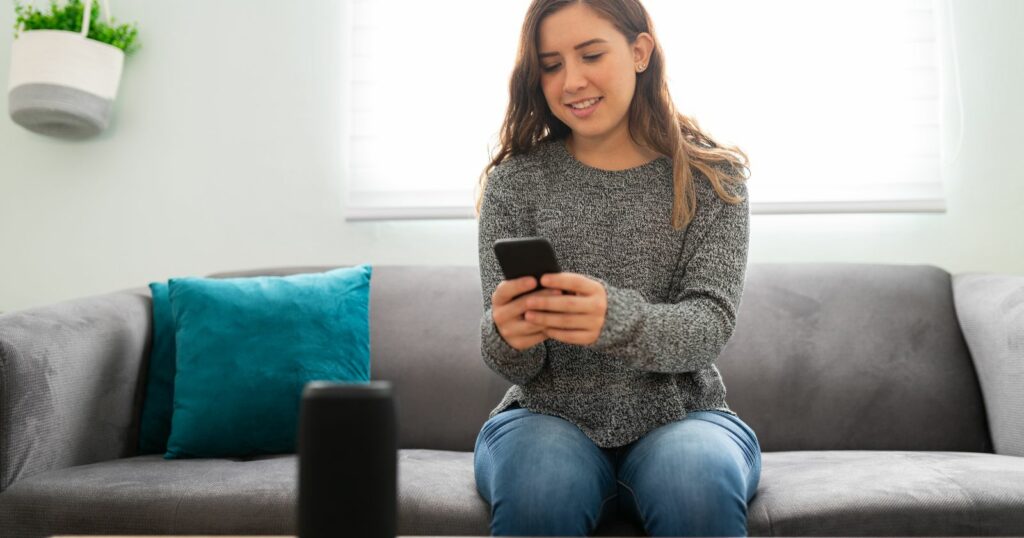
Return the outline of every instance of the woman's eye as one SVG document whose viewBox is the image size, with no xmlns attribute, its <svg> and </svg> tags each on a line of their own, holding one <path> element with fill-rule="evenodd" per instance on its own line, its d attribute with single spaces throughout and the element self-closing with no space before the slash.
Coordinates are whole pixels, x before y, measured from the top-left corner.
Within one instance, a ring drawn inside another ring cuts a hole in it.
<svg viewBox="0 0 1024 538">
<path fill-rule="evenodd" d="M 602 53 L 600 54 L 589 55 L 582 57 L 586 60 L 595 60 L 604 54 Z M 555 65 L 548 66 L 543 68 L 543 71 L 547 72 L 551 72 L 561 65 L 559 64 L 553 64 Z"/>
</svg>

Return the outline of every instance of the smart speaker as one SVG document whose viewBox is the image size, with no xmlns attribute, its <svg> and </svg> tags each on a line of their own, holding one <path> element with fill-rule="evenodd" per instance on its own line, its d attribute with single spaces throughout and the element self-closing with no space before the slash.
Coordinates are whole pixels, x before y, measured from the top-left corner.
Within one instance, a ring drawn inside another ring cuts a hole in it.
<svg viewBox="0 0 1024 538">
<path fill-rule="evenodd" d="M 312 381 L 305 385 L 301 399 L 298 439 L 299 464 L 297 522 L 299 538 L 334 538 L 350 536 L 364 538 L 394 538 L 396 534 L 397 474 L 397 434 L 395 406 L 391 383 L 387 381 L 356 382 Z"/>
</svg>

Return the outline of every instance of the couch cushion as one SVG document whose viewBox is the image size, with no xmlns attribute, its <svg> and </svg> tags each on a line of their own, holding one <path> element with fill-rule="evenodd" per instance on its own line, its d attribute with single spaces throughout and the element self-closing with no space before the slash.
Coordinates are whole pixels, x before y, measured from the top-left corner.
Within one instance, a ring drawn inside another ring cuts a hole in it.
<svg viewBox="0 0 1024 538">
<path fill-rule="evenodd" d="M 220 534 L 286 534 L 293 533 L 295 486 L 297 474 L 297 456 L 266 456 L 247 459 L 191 459 L 165 460 L 162 455 L 154 454 L 84 465 L 43 473 L 17 482 L 0 495 L 0 518 L 7 534 L 22 537 L 40 537 L 50 534 Z"/>
<path fill-rule="evenodd" d="M 992 452 L 984 406 L 972 361 L 956 319 L 950 273 L 931 265 L 835 263 L 761 263 L 750 266 L 734 335 L 718 359 L 729 404 L 757 434 L 763 451 L 818 450 L 922 450 Z"/>
<path fill-rule="evenodd" d="M 46 536 L 50 534 L 210 534 L 295 535 L 297 456 L 281 455 L 226 459 L 163 460 L 159 455 L 148 455 L 81 466 L 43 474 L 21 481 L 0 496 L 0 519 L 11 536 Z M 398 533 L 402 535 L 489 535 L 489 507 L 475 489 L 472 453 L 415 449 L 399 450 Z M 643 536 L 642 531 L 628 522 L 618 520 L 614 511 L 598 530 L 598 536 Z"/>
<path fill-rule="evenodd" d="M 751 536 L 1019 535 L 1024 533 L 1024 458 L 989 454 L 947 452 L 843 451 L 796 451 L 763 454 L 762 475 L 758 490 L 748 509 L 748 529 Z M 0 496 L 0 518 L 13 536 L 42 536 L 49 534 L 137 533 L 142 534 L 294 534 L 297 459 L 295 455 L 236 459 L 163 460 L 159 455 L 147 455 L 49 472 L 19 481 Z M 475 489 L 472 453 L 415 449 L 399 451 L 399 535 L 489 535 L 489 508 Z M 643 536 L 642 529 L 624 520 L 616 507 L 601 524 L 595 536 Z"/>
<path fill-rule="evenodd" d="M 1009 275 L 977 273 L 955 275 L 953 284 L 957 315 L 968 346 L 972 355 L 985 401 L 995 453 L 1024 457 L 1024 275 Z"/>
<path fill-rule="evenodd" d="M 761 480 L 757 494 L 751 503 L 748 518 L 751 535 L 792 536 L 984 536 L 1024 534 L 1024 458 L 981 453 L 848 450 L 844 451 L 795 451 L 763 453 Z"/>
</svg>

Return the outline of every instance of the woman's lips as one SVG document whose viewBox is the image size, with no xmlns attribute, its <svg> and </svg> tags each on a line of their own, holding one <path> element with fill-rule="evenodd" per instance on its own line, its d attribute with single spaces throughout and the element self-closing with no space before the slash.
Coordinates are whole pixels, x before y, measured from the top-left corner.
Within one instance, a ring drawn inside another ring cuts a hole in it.
<svg viewBox="0 0 1024 538">
<path fill-rule="evenodd" d="M 569 105 L 566 105 L 572 112 L 577 118 L 585 118 L 591 115 L 599 106 L 603 101 L 603 97 L 600 97 L 596 103 L 587 108 L 583 109 L 576 109 Z"/>
</svg>

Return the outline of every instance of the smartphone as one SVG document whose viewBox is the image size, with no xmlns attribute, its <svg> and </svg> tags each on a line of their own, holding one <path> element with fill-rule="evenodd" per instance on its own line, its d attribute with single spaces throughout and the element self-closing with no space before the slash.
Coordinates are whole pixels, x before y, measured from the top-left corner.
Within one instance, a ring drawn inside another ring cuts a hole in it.
<svg viewBox="0 0 1024 538">
<path fill-rule="evenodd" d="M 536 277 L 538 286 L 515 298 L 541 289 L 540 278 L 544 274 L 561 272 L 561 268 L 554 250 L 549 240 L 543 237 L 525 237 L 523 238 L 509 238 L 496 240 L 493 245 L 496 257 L 506 280 L 512 280 L 526 276 Z"/>
</svg>

